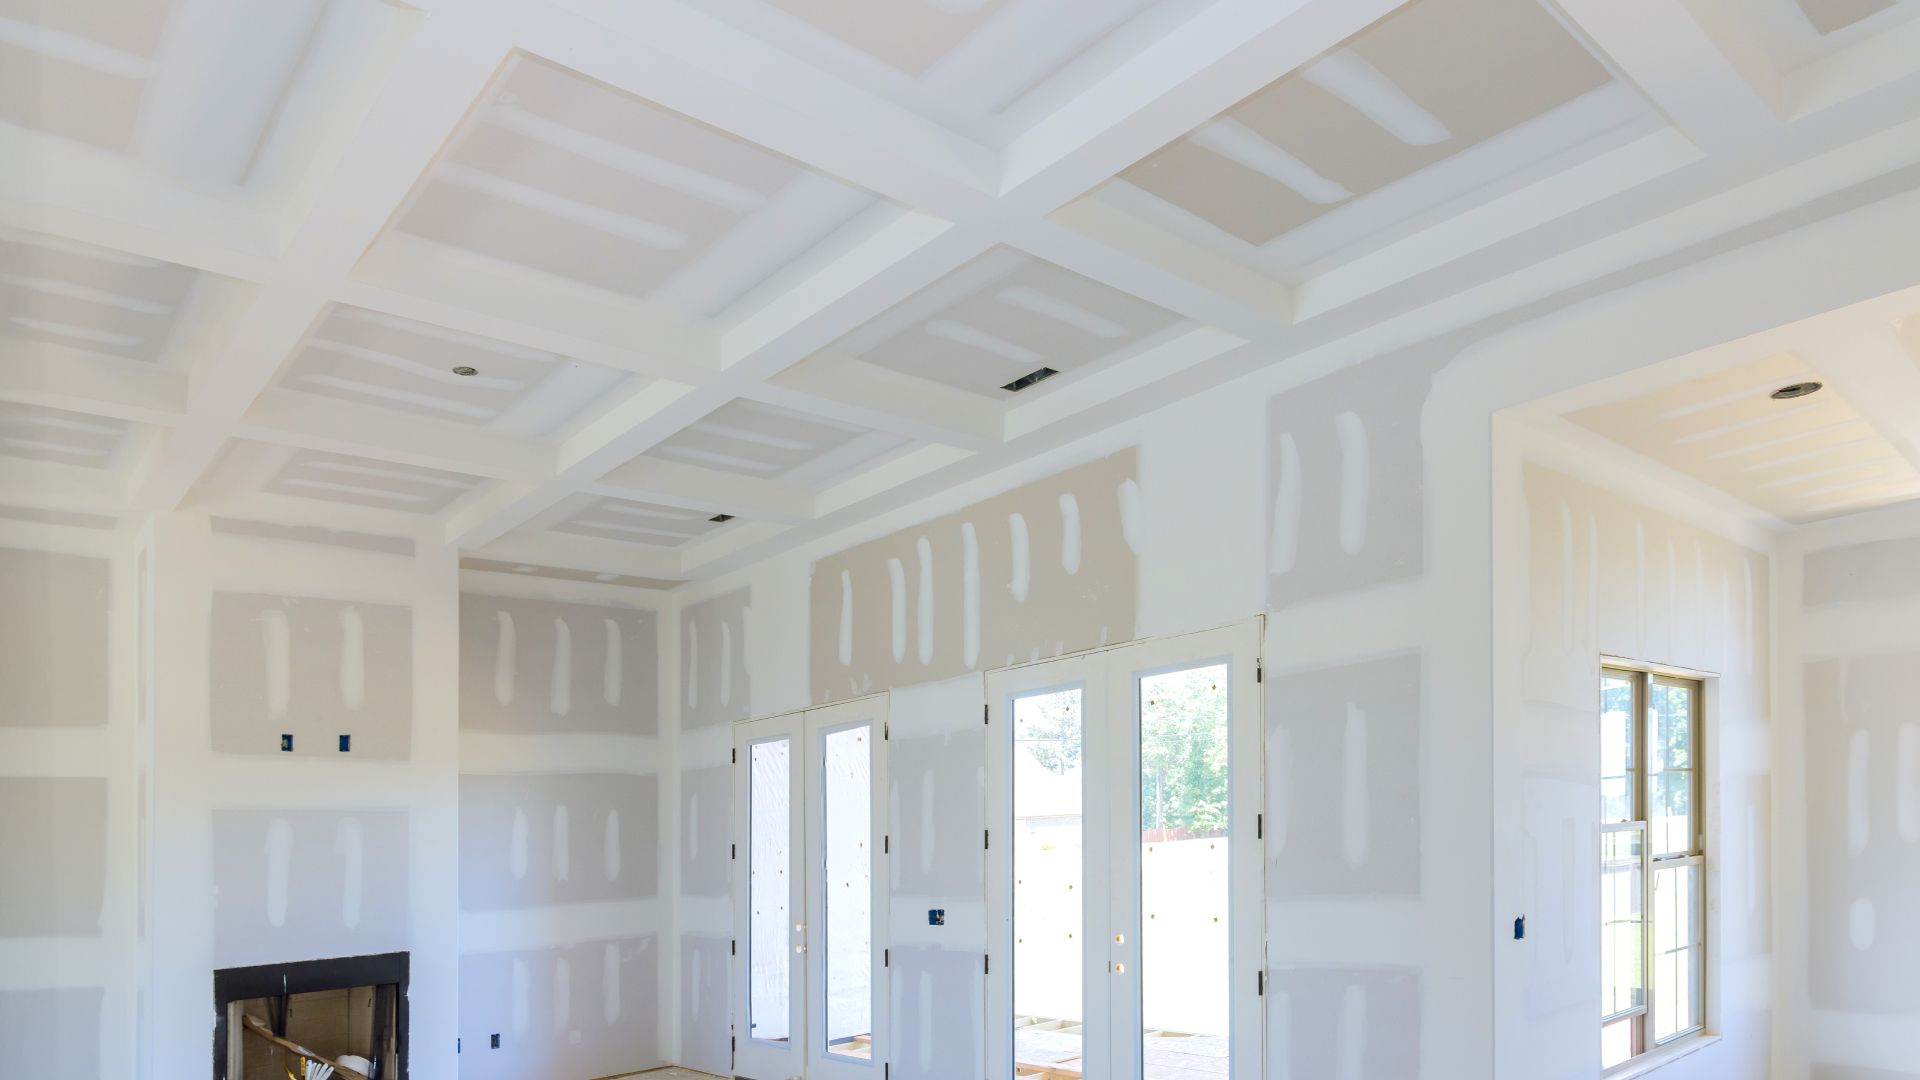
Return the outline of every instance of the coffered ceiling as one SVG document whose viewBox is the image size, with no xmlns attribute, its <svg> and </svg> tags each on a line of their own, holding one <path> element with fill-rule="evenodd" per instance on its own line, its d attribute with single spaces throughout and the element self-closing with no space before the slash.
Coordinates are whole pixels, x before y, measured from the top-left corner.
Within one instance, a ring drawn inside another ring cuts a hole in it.
<svg viewBox="0 0 1920 1080">
<path fill-rule="evenodd" d="M 112 6 L 0 3 L 0 513 L 135 523 L 147 512 L 191 505 L 228 517 L 390 532 L 458 545 L 475 567 L 655 587 L 726 571 L 1111 425 L 1256 366 L 1367 348 L 1398 324 L 1434 333 L 1517 310 L 1758 224 L 1905 185 L 1920 159 L 1920 0 L 854 0 L 830 5 L 783 0 L 285 0 L 138 0 Z M 1744 387 L 1795 356 L 1909 463 L 1911 448 L 1829 357 L 1780 347 L 1714 369 Z M 1781 515 L 1815 514 L 1817 479 L 1746 492 Z M 1736 391 L 1711 381 L 1641 405 L 1668 414 Z M 1905 357 L 1917 333 L 1893 316 L 1878 320 L 1881 353 Z"/>
</svg>

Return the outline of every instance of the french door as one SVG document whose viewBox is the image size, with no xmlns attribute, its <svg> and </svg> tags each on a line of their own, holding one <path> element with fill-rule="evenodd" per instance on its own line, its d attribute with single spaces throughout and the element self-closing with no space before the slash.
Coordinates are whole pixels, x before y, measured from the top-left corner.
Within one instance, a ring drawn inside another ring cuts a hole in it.
<svg viewBox="0 0 1920 1080">
<path fill-rule="evenodd" d="M 881 937 L 886 924 L 884 791 L 886 698 L 882 696 L 735 725 L 735 925 L 745 931 L 734 943 L 734 1073 L 757 1080 L 783 1080 L 804 1075 L 819 1080 L 860 1080 L 880 1075 L 886 1052 L 886 953 Z"/>
<path fill-rule="evenodd" d="M 1257 622 L 1206 633 L 1131 645 L 995 673 L 988 676 L 989 921 L 988 1080 L 1258 1080 L 1264 1067 L 1260 996 L 1263 989 L 1262 844 L 1259 833 L 1263 759 L 1257 670 L 1260 635 Z"/>
</svg>

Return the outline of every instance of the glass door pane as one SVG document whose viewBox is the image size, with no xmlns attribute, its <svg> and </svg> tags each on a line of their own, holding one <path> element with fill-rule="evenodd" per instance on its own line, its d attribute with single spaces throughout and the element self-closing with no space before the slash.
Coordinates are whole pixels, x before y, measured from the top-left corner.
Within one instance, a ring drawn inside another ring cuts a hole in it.
<svg viewBox="0 0 1920 1080">
<path fill-rule="evenodd" d="M 873 955 L 873 852 L 869 845 L 872 829 L 871 724 L 862 724 L 825 733 L 821 738 L 824 866 L 824 899 L 827 917 L 824 928 L 825 1030 L 828 1053 L 862 1059 L 872 1057 Z"/>
<path fill-rule="evenodd" d="M 796 913 L 792 910 L 792 741 L 785 737 L 752 744 L 749 748 L 751 783 L 749 795 L 749 918 L 747 938 L 748 972 L 748 1034 L 751 1039 L 783 1043 L 790 1041 L 790 1001 L 795 953 L 789 946 L 789 923 Z"/>
<path fill-rule="evenodd" d="M 881 858 L 885 838 L 884 769 L 885 699 L 869 698 L 809 711 L 806 717 L 807 833 L 806 840 L 807 954 L 813 961 L 807 970 L 807 1077 L 811 1080 L 848 1080 L 879 1077 L 886 1054 L 887 976 L 884 957 L 886 905 Z"/>
<path fill-rule="evenodd" d="M 1145 676 L 1137 681 L 1139 727 L 1140 1007 L 1142 1076 L 1147 1080 L 1201 1080 L 1205 1077 L 1227 1078 L 1230 1059 L 1231 1011 L 1231 815 L 1229 667 L 1223 662 Z"/>
<path fill-rule="evenodd" d="M 1016 1071 L 1021 1076 L 1080 1076 L 1085 1056 L 1084 935 L 1084 692 L 1075 687 L 1027 694 L 1013 698 L 1011 777 L 1012 806 L 1013 1036 Z"/>
<path fill-rule="evenodd" d="M 805 941 L 803 717 L 798 713 L 735 725 L 733 757 L 733 927 L 731 982 L 735 1075 L 756 1080 L 781 1080 L 804 1071 L 807 958 Z"/>
</svg>

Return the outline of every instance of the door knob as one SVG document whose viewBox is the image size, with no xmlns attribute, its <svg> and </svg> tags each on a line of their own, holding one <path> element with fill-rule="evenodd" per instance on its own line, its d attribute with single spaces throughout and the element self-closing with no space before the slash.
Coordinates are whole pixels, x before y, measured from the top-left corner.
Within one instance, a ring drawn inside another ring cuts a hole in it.
<svg viewBox="0 0 1920 1080">
<path fill-rule="evenodd" d="M 804 954 L 806 951 L 806 944 L 796 944 L 794 948 L 797 954 Z"/>
</svg>

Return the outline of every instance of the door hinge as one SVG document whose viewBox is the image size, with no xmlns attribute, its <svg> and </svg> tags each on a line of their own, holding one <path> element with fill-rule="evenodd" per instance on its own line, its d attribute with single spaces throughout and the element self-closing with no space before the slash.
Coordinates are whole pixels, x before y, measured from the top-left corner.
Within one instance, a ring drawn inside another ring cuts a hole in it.
<svg viewBox="0 0 1920 1080">
<path fill-rule="evenodd" d="M 883 741 L 890 741 L 890 723 L 883 722 Z"/>
<path fill-rule="evenodd" d="M 737 955 L 737 939 L 730 940 L 730 955 Z"/>
<path fill-rule="evenodd" d="M 738 757 L 737 748 L 735 748 L 730 751 L 730 757 L 731 763 L 736 764 L 738 763 Z"/>
<path fill-rule="evenodd" d="M 1264 970 L 1257 972 L 1257 996 L 1264 996 Z"/>
<path fill-rule="evenodd" d="M 890 854 L 890 834 L 888 835 L 883 835 L 883 854 Z"/>
<path fill-rule="evenodd" d="M 890 949 L 883 949 L 883 968 L 887 968 L 890 967 Z"/>
<path fill-rule="evenodd" d="M 990 723 L 990 705 L 983 703 L 983 725 Z"/>
<path fill-rule="evenodd" d="M 890 1062 L 883 1063 L 883 1080 L 890 1078 Z"/>
<path fill-rule="evenodd" d="M 990 954 L 983 954 L 983 974 L 990 974 Z"/>
<path fill-rule="evenodd" d="M 1263 830 L 1263 813 L 1256 813 L 1256 839 L 1263 839 L 1264 835 Z"/>
<path fill-rule="evenodd" d="M 983 830 L 983 850 L 990 850 L 990 830 Z"/>
<path fill-rule="evenodd" d="M 1260 683 L 1263 682 L 1263 664 L 1257 660 L 1256 665 L 1256 683 Z"/>
<path fill-rule="evenodd" d="M 730 844 L 730 860 L 737 860 L 737 844 Z"/>
</svg>

